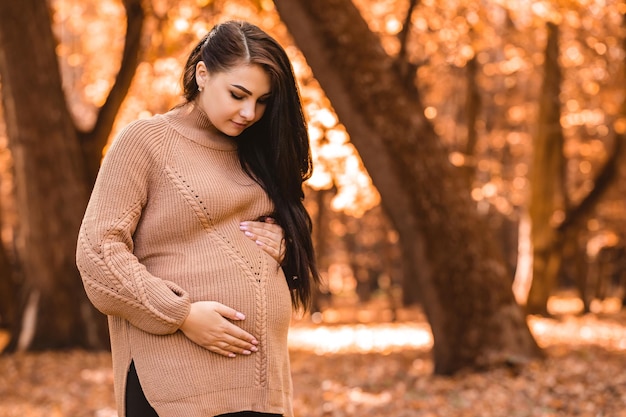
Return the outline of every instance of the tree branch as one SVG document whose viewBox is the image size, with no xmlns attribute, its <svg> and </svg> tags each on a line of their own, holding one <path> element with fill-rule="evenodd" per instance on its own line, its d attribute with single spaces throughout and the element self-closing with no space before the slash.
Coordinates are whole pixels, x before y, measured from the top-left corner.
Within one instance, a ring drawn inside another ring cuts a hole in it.
<svg viewBox="0 0 626 417">
<path fill-rule="evenodd" d="M 410 0 L 409 7 L 404 21 L 402 30 L 398 36 L 400 43 L 400 50 L 398 56 L 398 61 L 407 61 L 407 46 L 411 25 L 411 19 L 413 12 L 415 8 L 419 4 L 419 0 Z"/>
<path fill-rule="evenodd" d="M 396 64 L 405 85 L 413 85 L 413 77 L 418 67 L 418 65 L 412 63 L 409 59 L 407 49 L 408 41 L 411 28 L 411 19 L 414 9 L 418 5 L 420 0 L 411 0 L 404 21 L 402 30 L 398 36 L 400 43 L 400 50 L 396 60 Z"/>
<path fill-rule="evenodd" d="M 616 135 L 613 151 L 607 160 L 602 169 L 595 178 L 593 188 L 581 201 L 578 205 L 569 209 L 566 213 L 564 221 L 558 226 L 557 231 L 562 232 L 566 230 L 571 225 L 575 223 L 590 212 L 594 208 L 609 186 L 617 176 L 617 170 L 623 149 L 623 143 L 626 139 L 625 135 Z"/>
<path fill-rule="evenodd" d="M 100 162 L 102 149 L 106 144 L 121 105 L 126 96 L 140 60 L 141 42 L 141 37 L 145 16 L 140 0 L 123 0 L 127 18 L 127 24 L 124 47 L 121 64 L 114 83 L 105 102 L 99 110 L 95 124 L 90 132 L 78 132 L 86 159 L 88 179 L 92 183 L 95 178 Z"/>
<path fill-rule="evenodd" d="M 624 142 L 626 142 L 626 134 L 622 131 L 616 132 L 614 148 L 603 168 L 594 181 L 595 186 L 583 200 L 578 205 L 567 212 L 565 219 L 559 226 L 557 230 L 560 232 L 564 231 L 569 225 L 575 222 L 592 210 L 595 205 L 607 189 L 610 184 L 617 178 L 617 173 L 620 160 L 626 156 L 626 149 L 624 149 Z M 626 99 L 622 101 L 620 117 L 626 118 Z M 622 28 L 626 30 L 626 14 L 624 13 L 622 21 Z M 626 51 L 626 36 L 622 38 L 622 46 L 624 51 Z M 626 76 L 626 59 L 623 66 L 624 75 Z"/>
</svg>

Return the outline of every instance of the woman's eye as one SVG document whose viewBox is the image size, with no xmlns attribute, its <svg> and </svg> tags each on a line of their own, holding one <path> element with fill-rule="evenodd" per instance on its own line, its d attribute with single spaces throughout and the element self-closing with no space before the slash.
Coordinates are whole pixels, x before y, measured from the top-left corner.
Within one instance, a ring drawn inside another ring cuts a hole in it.
<svg viewBox="0 0 626 417">
<path fill-rule="evenodd" d="M 270 99 L 269 97 L 265 98 L 262 98 L 257 101 L 258 103 L 259 104 L 264 105 L 268 104 L 268 103 Z"/>
<path fill-rule="evenodd" d="M 231 95 L 233 99 L 237 100 L 241 100 L 245 97 L 243 97 L 231 92 Z"/>
</svg>

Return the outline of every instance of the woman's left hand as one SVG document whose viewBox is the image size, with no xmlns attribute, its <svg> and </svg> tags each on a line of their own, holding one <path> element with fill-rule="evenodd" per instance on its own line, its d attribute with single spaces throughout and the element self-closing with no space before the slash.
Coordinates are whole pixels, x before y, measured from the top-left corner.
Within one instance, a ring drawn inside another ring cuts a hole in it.
<svg viewBox="0 0 626 417">
<path fill-rule="evenodd" d="M 284 232 L 281 226 L 280 227 L 272 217 L 265 217 L 265 221 L 245 221 L 240 223 L 240 230 L 242 230 L 246 236 L 252 240 L 263 250 L 275 259 L 279 264 L 283 261 L 285 254 L 285 249 Z"/>
</svg>

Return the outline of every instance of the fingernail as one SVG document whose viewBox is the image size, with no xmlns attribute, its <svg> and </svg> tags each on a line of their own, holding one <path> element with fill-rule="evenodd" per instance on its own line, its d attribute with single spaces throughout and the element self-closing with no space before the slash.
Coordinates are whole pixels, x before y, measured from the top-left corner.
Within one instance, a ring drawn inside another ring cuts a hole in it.
<svg viewBox="0 0 626 417">
<path fill-rule="evenodd" d="M 233 358 L 237 357 L 236 356 L 234 353 L 230 353 L 229 352 L 228 357 Z"/>
<path fill-rule="evenodd" d="M 251 343 L 255 345 L 259 344 L 257 343 L 259 342 L 255 339 L 251 340 Z"/>
<path fill-rule="evenodd" d="M 249 349 L 253 352 L 257 352 L 258 350 L 259 349 L 255 346 L 254 346 Z"/>
<path fill-rule="evenodd" d="M 250 232 L 246 230 L 244 233 L 246 236 L 251 237 L 254 235 Z"/>
<path fill-rule="evenodd" d="M 248 350 L 244 350 L 242 353 L 245 355 L 250 355 L 252 352 Z"/>
<path fill-rule="evenodd" d="M 241 230 L 245 230 L 247 228 L 248 224 L 247 222 L 241 222 L 240 224 L 240 228 Z"/>
<path fill-rule="evenodd" d="M 245 315 L 243 313 L 237 312 L 235 315 L 236 319 L 243 320 L 245 319 Z"/>
<path fill-rule="evenodd" d="M 264 246 L 264 243 L 259 240 L 256 240 L 255 243 L 259 246 Z"/>
</svg>

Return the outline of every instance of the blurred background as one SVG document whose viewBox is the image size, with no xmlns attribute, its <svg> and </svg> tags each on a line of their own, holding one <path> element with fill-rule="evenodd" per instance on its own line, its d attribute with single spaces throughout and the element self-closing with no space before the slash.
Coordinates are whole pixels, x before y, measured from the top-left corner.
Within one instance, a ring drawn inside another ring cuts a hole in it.
<svg viewBox="0 0 626 417">
<path fill-rule="evenodd" d="M 626 3 L 620 0 L 122 0 L 29 0 L 19 6 L 3 0 L 0 9 L 0 221 L 0 347 L 5 353 L 74 349 L 100 350 L 108 347 L 105 320 L 89 306 L 73 263 L 76 234 L 100 159 L 119 130 L 133 120 L 164 112 L 181 102 L 181 72 L 192 46 L 216 23 L 229 19 L 250 20 L 271 34 L 288 50 L 298 80 L 312 145 L 314 172 L 306 184 L 306 203 L 314 222 L 314 240 L 324 283 L 309 314 L 294 317 L 293 339 L 305 344 L 322 335 L 298 331 L 358 324 L 413 324 L 383 339 L 407 337 L 407 345 L 432 352 L 434 374 L 454 374 L 463 368 L 480 369 L 486 351 L 503 351 L 508 359 L 488 359 L 489 365 L 501 365 L 515 355 L 535 357 L 544 340 L 533 322 L 565 314 L 620 314 L 626 290 Z M 481 342 L 472 342 L 471 330 L 479 333 Z M 338 337 L 330 333 L 326 345 Z"/>
</svg>

